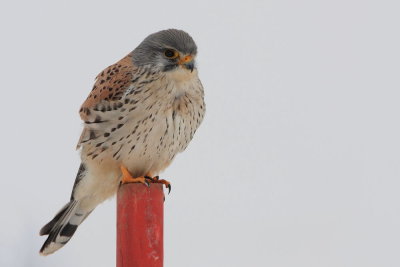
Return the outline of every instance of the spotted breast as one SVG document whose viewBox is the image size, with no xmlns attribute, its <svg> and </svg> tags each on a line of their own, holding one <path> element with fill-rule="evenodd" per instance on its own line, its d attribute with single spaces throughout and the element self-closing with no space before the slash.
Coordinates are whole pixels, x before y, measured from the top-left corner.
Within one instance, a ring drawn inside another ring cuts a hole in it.
<svg viewBox="0 0 400 267">
<path fill-rule="evenodd" d="M 184 150 L 192 138 L 203 118 L 205 109 L 203 88 L 197 74 L 197 69 L 190 72 L 180 69 L 168 72 L 154 71 L 148 66 L 134 67 L 130 54 L 98 75 L 97 80 L 91 93 L 82 106 L 80 113 L 85 125 L 85 127 L 77 147 L 82 147 L 82 159 L 91 164 L 112 164 L 117 166 L 121 163 L 128 167 L 130 172 L 137 177 L 149 173 L 157 174 L 165 168 L 172 161 L 176 154 Z"/>
</svg>

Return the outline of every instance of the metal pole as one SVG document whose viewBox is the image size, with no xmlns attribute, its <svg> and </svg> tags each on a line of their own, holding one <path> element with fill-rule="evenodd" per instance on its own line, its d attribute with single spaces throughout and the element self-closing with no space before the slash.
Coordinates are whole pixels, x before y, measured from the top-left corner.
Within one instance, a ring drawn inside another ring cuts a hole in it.
<svg viewBox="0 0 400 267">
<path fill-rule="evenodd" d="M 151 184 L 149 188 L 142 184 L 130 183 L 121 186 L 118 191 L 117 198 L 117 267 L 163 267 L 163 214 L 164 196 L 162 184 Z"/>
</svg>

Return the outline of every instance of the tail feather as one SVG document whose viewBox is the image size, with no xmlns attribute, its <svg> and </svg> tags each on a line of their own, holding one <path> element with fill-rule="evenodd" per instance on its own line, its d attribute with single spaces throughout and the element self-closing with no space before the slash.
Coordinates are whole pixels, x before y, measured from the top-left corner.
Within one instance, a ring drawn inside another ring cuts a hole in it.
<svg viewBox="0 0 400 267">
<path fill-rule="evenodd" d="M 40 250 L 40 255 L 46 255 L 50 254 L 54 252 L 66 244 L 71 238 L 75 232 L 77 228 L 90 213 L 91 211 L 87 212 L 80 209 L 79 207 L 80 201 L 72 200 L 64 206 L 49 223 L 46 224 L 40 231 L 40 235 L 48 235 L 47 239 Z"/>
<path fill-rule="evenodd" d="M 55 216 L 51 221 L 41 228 L 40 233 L 41 236 L 49 234 L 51 230 L 54 226 L 64 214 L 66 210 L 69 206 L 70 203 L 67 203 Z"/>
</svg>

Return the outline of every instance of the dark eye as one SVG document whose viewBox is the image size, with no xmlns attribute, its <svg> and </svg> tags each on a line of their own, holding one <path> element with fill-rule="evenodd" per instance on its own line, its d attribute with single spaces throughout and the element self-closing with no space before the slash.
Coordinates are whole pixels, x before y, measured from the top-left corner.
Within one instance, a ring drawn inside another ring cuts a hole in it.
<svg viewBox="0 0 400 267">
<path fill-rule="evenodd" d="M 178 57 L 178 52 L 174 50 L 170 49 L 166 49 L 164 52 L 164 55 L 168 58 L 173 59 Z"/>
</svg>

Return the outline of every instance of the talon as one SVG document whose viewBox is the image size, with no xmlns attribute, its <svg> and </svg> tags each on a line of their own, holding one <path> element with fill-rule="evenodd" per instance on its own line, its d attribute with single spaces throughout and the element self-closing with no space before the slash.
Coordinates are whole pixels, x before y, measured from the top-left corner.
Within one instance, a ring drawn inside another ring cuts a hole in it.
<svg viewBox="0 0 400 267">
<path fill-rule="evenodd" d="M 165 186 L 168 190 L 168 194 L 170 194 L 171 190 L 171 184 L 167 181 L 163 179 L 159 179 L 159 176 L 156 176 L 152 177 L 148 175 L 145 175 L 144 178 L 150 180 L 151 183 L 157 183 L 164 184 Z"/>
<path fill-rule="evenodd" d="M 171 190 L 171 184 L 167 181 L 163 179 L 158 179 L 155 181 L 152 182 L 155 183 L 160 183 L 165 185 L 165 186 L 168 190 L 168 194 L 170 194 Z"/>
<path fill-rule="evenodd" d="M 143 177 L 146 179 L 146 183 L 148 184 L 148 187 L 150 187 L 150 183 L 154 183 L 152 182 L 154 181 L 152 177 L 146 175 L 146 176 Z"/>
<path fill-rule="evenodd" d="M 168 194 L 170 194 L 171 190 L 171 184 L 166 185 L 166 188 L 168 188 Z"/>
</svg>

